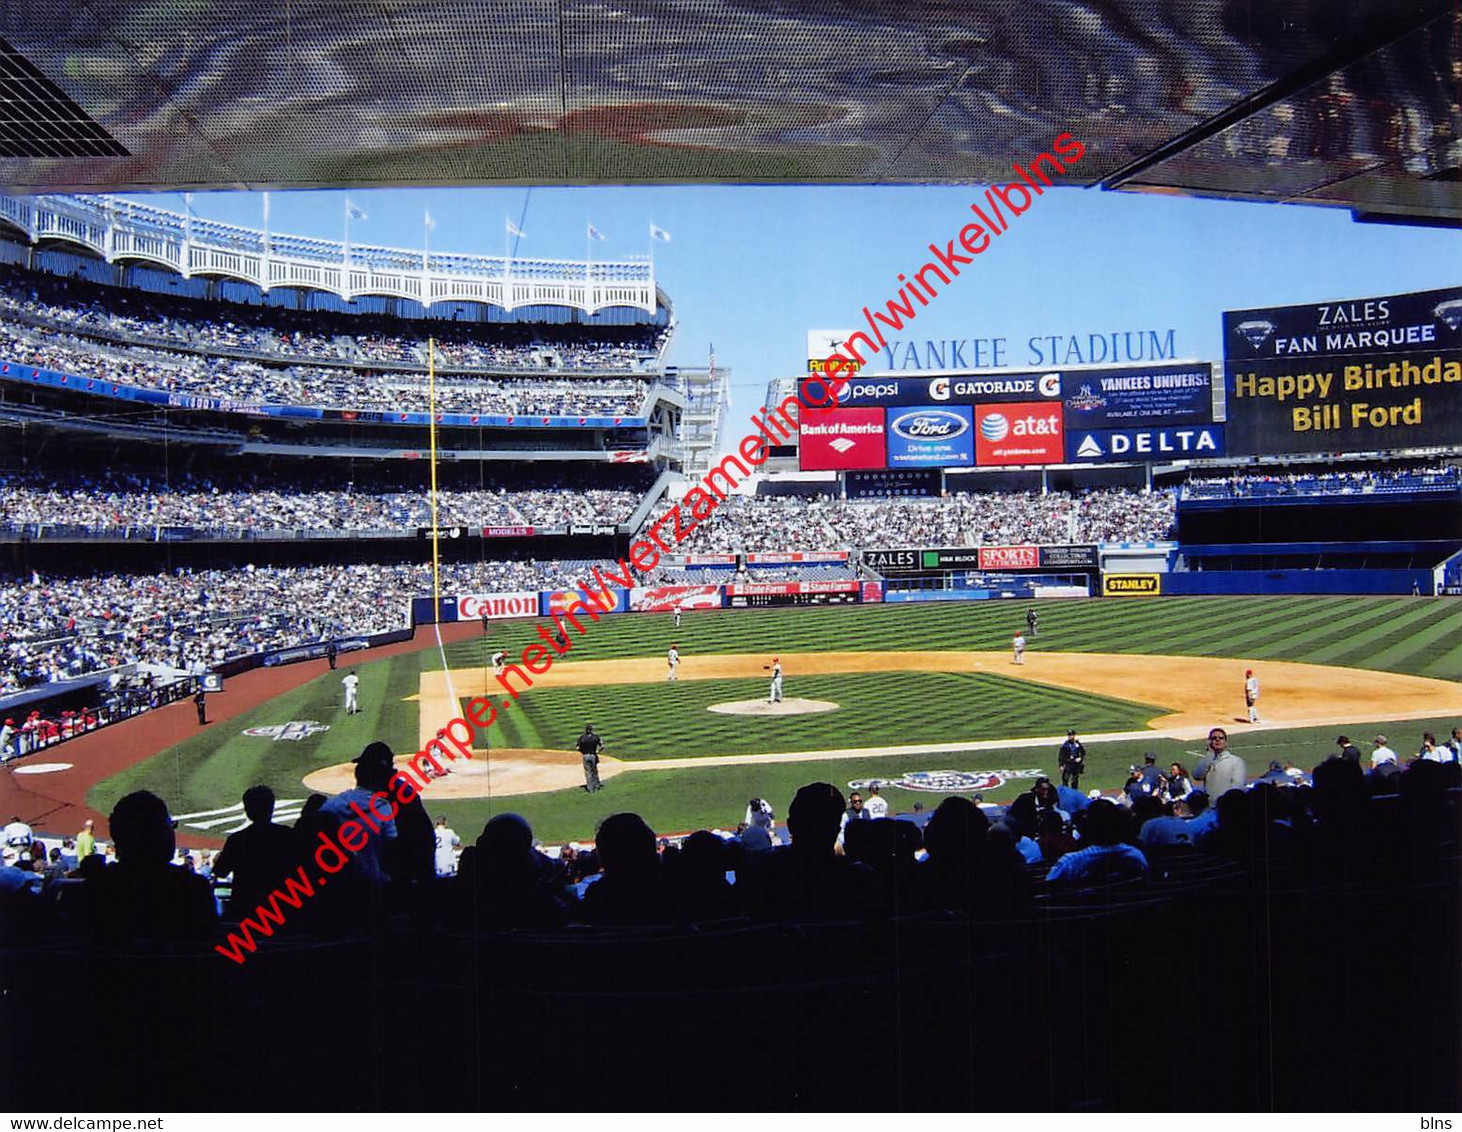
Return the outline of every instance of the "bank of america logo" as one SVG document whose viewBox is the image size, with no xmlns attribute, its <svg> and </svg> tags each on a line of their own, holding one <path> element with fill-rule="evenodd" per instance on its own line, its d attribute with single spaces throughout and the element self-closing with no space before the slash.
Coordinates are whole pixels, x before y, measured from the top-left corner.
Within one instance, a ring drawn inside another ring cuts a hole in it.
<svg viewBox="0 0 1462 1132">
<path fill-rule="evenodd" d="M 846 438 L 839 438 L 830 442 L 829 446 L 840 454 L 844 454 L 855 446 L 855 442 Z"/>
<path fill-rule="evenodd" d="M 1078 458 L 1092 458 L 1099 457 L 1104 454 L 1101 447 L 1094 437 L 1088 434 L 1075 451 Z"/>
</svg>

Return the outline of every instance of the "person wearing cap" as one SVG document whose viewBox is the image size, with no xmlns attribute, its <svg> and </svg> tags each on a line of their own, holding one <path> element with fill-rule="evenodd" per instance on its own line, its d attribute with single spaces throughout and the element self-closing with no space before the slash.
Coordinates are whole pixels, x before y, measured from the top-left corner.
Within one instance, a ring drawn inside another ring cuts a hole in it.
<svg viewBox="0 0 1462 1132">
<path fill-rule="evenodd" d="M 13 719 L 7 718 L 0 730 L 0 763 L 8 762 L 13 757 L 12 744 L 17 731 Z"/>
<path fill-rule="evenodd" d="M 1065 743 L 1061 746 L 1058 758 L 1062 786 L 1079 791 L 1079 779 L 1084 770 L 1086 753 L 1084 746 L 1077 738 L 1075 729 L 1069 729 Z"/>
<path fill-rule="evenodd" d="M 677 679 L 677 671 L 680 660 L 677 644 L 672 643 L 667 652 L 667 664 L 668 668 L 667 677 L 667 682 L 675 682 Z"/>
<path fill-rule="evenodd" d="M 1358 765 L 1361 760 L 1361 753 L 1348 736 L 1342 734 L 1336 738 L 1336 742 L 1341 748 L 1340 757 Z"/>
<path fill-rule="evenodd" d="M 1258 723 L 1257 706 L 1260 692 L 1258 679 L 1253 670 L 1246 670 L 1244 685 L 1245 698 L 1248 714 L 1248 723 L 1253 724 Z"/>
<path fill-rule="evenodd" d="M 1255 782 L 1272 784 L 1278 786 L 1286 786 L 1290 784 L 1290 779 L 1281 760 L 1271 760 L 1268 765 L 1268 769 L 1266 773 L 1258 778 Z"/>
<path fill-rule="evenodd" d="M 1385 764 L 1398 765 L 1398 758 L 1395 751 L 1387 745 L 1388 741 L 1386 735 L 1377 735 L 1373 741 L 1373 751 L 1370 758 L 1372 770 L 1374 770 Z"/>
<path fill-rule="evenodd" d="M 355 786 L 332 797 L 321 806 L 319 811 L 341 825 L 335 839 L 353 854 L 351 872 L 373 887 L 384 887 L 390 880 L 385 858 L 385 846 L 399 837 L 395 819 L 398 806 L 385 792 L 392 774 L 393 753 L 385 743 L 370 743 L 352 762 L 355 769 Z M 346 839 L 345 825 L 358 827 Z M 379 800 L 385 794 L 385 805 Z M 363 834 L 364 841 L 356 840 Z"/>
<path fill-rule="evenodd" d="M 783 701 L 783 678 L 782 667 L 778 657 L 774 657 L 770 666 L 763 666 L 764 670 L 770 670 L 771 674 L 769 697 L 768 703 L 778 703 Z"/>
<path fill-rule="evenodd" d="M 342 678 L 341 682 L 344 688 L 345 699 L 344 708 L 347 714 L 355 714 L 359 712 L 358 693 L 359 678 L 356 674 L 355 670 L 351 670 L 346 677 Z"/>
</svg>

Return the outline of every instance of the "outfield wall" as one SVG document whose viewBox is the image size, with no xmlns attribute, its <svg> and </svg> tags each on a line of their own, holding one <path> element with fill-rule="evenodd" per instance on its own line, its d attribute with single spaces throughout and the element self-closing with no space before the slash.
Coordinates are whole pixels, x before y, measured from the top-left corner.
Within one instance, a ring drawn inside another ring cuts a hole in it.
<svg viewBox="0 0 1462 1132">
<path fill-rule="evenodd" d="M 1412 594 L 1413 584 L 1425 595 L 1433 594 L 1433 571 L 1424 569 L 1288 569 L 1284 570 L 1239 570 L 1189 571 L 1161 575 L 1162 594 L 1171 595 L 1323 595 Z"/>
</svg>

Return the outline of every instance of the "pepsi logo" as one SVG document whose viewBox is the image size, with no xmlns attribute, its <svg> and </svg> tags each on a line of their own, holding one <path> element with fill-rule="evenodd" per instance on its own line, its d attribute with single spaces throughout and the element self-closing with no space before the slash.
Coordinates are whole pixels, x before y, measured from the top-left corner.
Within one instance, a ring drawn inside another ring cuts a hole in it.
<svg viewBox="0 0 1462 1132">
<path fill-rule="evenodd" d="M 988 414 L 980 423 L 980 434 L 987 442 L 997 442 L 1006 438 L 1010 430 L 1009 420 L 1002 414 L 997 412 Z"/>
<path fill-rule="evenodd" d="M 909 440 L 947 439 L 961 435 L 969 426 L 969 422 L 959 414 L 945 410 L 922 410 L 905 413 L 893 419 L 890 429 L 897 435 Z"/>
</svg>

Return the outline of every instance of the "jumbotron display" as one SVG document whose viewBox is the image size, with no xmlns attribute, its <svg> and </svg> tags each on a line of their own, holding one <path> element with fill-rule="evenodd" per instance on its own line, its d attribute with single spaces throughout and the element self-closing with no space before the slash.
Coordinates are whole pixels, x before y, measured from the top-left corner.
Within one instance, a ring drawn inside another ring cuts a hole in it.
<svg viewBox="0 0 1462 1132">
<path fill-rule="evenodd" d="M 1224 313 L 1224 332 L 1229 442 L 1234 454 L 1262 455 L 1321 452 L 1368 452 L 1455 443 L 1462 420 L 1462 286 L 1425 292 Z"/>
</svg>

